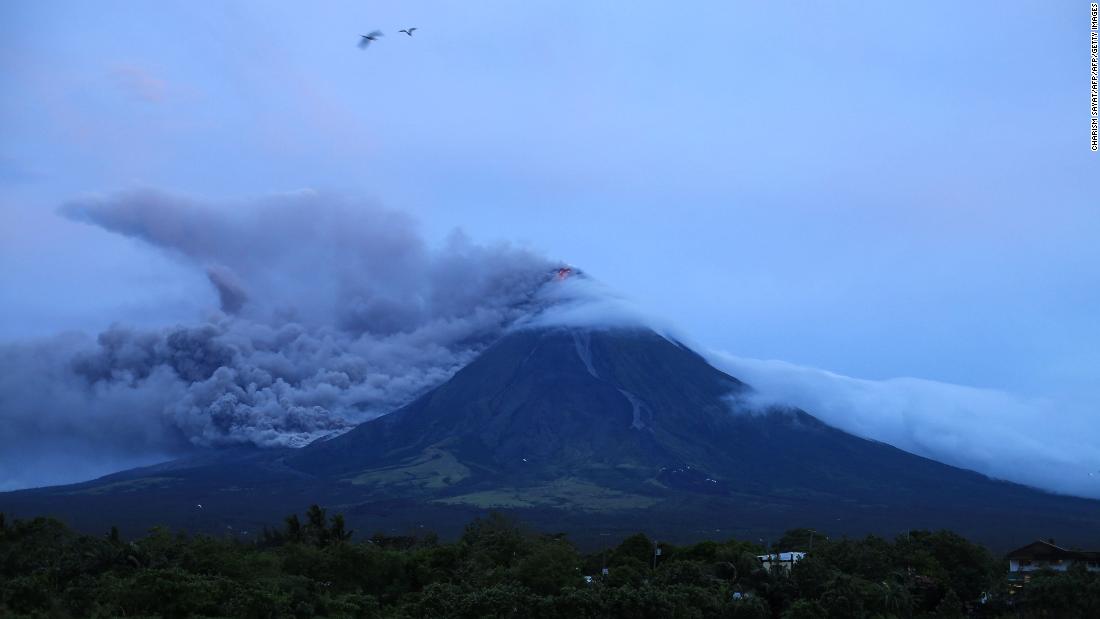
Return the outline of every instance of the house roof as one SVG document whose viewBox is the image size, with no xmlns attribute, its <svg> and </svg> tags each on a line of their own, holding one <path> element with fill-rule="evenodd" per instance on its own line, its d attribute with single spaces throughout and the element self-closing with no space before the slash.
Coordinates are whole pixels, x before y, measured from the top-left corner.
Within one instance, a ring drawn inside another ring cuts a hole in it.
<svg viewBox="0 0 1100 619">
<path fill-rule="evenodd" d="M 805 552 L 794 551 L 790 552 L 784 552 L 776 554 L 758 555 L 758 559 L 762 561 L 794 561 L 801 560 L 806 554 Z"/>
<path fill-rule="evenodd" d="M 1100 551 L 1082 551 L 1063 548 L 1047 541 L 1039 540 L 1014 550 L 1007 554 L 1007 558 L 1012 559 L 1045 560 L 1070 559 L 1093 561 L 1100 561 Z"/>
</svg>

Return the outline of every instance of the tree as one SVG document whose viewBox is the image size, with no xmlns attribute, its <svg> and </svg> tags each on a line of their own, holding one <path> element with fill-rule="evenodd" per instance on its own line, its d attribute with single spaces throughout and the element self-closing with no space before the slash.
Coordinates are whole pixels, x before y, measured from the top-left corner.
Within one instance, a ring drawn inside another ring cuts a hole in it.
<svg viewBox="0 0 1100 619">
<path fill-rule="evenodd" d="M 624 557 L 616 564 L 609 567 L 609 571 L 606 581 L 610 587 L 639 586 L 645 581 L 650 570 L 649 565 L 634 557 Z"/>
<path fill-rule="evenodd" d="M 306 512 L 307 522 L 303 528 L 303 532 L 306 539 L 319 547 L 325 546 L 328 542 L 329 534 L 326 517 L 326 511 L 316 504 L 312 504 Z"/>
<path fill-rule="evenodd" d="M 651 565 L 654 549 L 654 542 L 641 532 L 625 539 L 612 551 L 609 563 L 615 565 L 631 559 L 638 561 L 646 565 Z"/>
<path fill-rule="evenodd" d="M 764 569 L 756 555 L 746 551 L 742 551 L 737 556 L 733 562 L 738 576 L 738 582 L 750 586 L 757 586 L 766 581 L 769 577 L 768 572 Z"/>
<path fill-rule="evenodd" d="M 743 599 L 732 602 L 730 612 L 728 616 L 734 619 L 765 619 L 771 616 L 770 607 L 766 601 L 758 597 L 750 597 L 752 598 Z"/>
<path fill-rule="evenodd" d="M 937 606 L 935 612 L 935 616 L 940 617 L 954 619 L 963 617 L 963 605 L 958 595 L 954 589 L 948 589 L 946 593 Z"/>
<path fill-rule="evenodd" d="M 874 595 L 868 582 L 856 576 L 845 574 L 838 574 L 833 579 L 822 596 L 820 600 L 830 618 L 843 618 L 863 616 L 865 607 L 865 599 Z"/>
<path fill-rule="evenodd" d="M 820 597 L 835 574 L 826 561 L 814 556 L 808 556 L 794 564 L 791 570 L 791 579 L 801 598 L 815 599 Z"/>
<path fill-rule="evenodd" d="M 827 540 L 813 529 L 803 528 L 787 530 L 773 545 L 773 549 L 777 552 L 800 551 L 804 552 L 810 551 L 815 543 L 820 544 Z"/>
<path fill-rule="evenodd" d="M 826 545 L 815 547 L 815 556 L 823 559 L 837 570 L 867 579 L 880 580 L 883 574 L 889 573 L 893 565 L 894 547 L 886 540 L 877 536 L 868 536 L 861 540 L 844 539 L 840 541 L 833 541 Z"/>
<path fill-rule="evenodd" d="M 941 583 L 944 587 L 953 589 L 961 600 L 974 601 L 984 592 L 990 589 L 994 579 L 995 561 L 987 550 L 950 531 L 938 531 L 925 537 L 921 541 L 946 573 L 946 580 Z"/>
<path fill-rule="evenodd" d="M 342 543 L 348 541 L 352 536 L 354 532 L 346 529 L 345 521 L 342 514 L 337 514 L 331 517 L 331 525 L 328 532 L 329 537 L 333 543 Z"/>
<path fill-rule="evenodd" d="M 519 561 L 515 568 L 514 573 L 518 581 L 535 592 L 544 595 L 558 594 L 564 587 L 581 585 L 580 558 L 573 546 L 563 539 L 549 539 L 537 543 L 533 550 Z"/>
<path fill-rule="evenodd" d="M 912 613 L 912 602 L 908 592 L 904 587 L 896 583 L 887 581 L 882 581 L 879 585 L 881 588 L 881 607 L 886 615 L 891 616 L 907 615 Z"/>
<path fill-rule="evenodd" d="M 267 532 L 263 540 L 252 545 L 235 538 L 184 535 L 160 528 L 128 543 L 117 534 L 78 535 L 53 518 L 6 521 L 0 531 L 0 616 L 190 616 L 533 617 L 557 616 L 654 618 L 781 617 L 785 619 L 816 619 L 840 617 L 960 617 L 969 601 L 961 591 L 985 581 L 991 560 L 986 552 L 955 534 L 918 532 L 889 542 L 874 537 L 815 545 L 815 553 L 794 564 L 789 574 L 765 572 L 754 554 L 760 550 L 747 542 L 703 543 L 677 549 L 667 545 L 667 561 L 652 570 L 652 540 L 641 534 L 629 537 L 611 551 L 593 554 L 581 573 L 581 559 L 566 537 L 529 534 L 498 514 L 472 521 L 459 542 L 423 543 L 411 536 L 382 536 L 356 543 L 342 516 L 314 506 L 304 514 L 287 516 L 284 529 Z M 1100 617 L 1100 576 L 1078 565 L 1065 572 L 1039 572 L 1012 599 L 1011 608 L 994 600 L 980 606 L 982 617 L 1012 612 L 1023 616 Z M 885 557 L 889 569 L 872 579 L 861 576 Z M 586 584 L 581 574 L 597 575 L 608 554 L 610 574 Z"/>
<path fill-rule="evenodd" d="M 494 566 L 509 567 L 518 555 L 525 554 L 526 540 L 516 524 L 498 512 L 493 512 L 484 518 L 477 518 L 466 527 L 461 540 L 471 553 L 480 556 Z"/>
<path fill-rule="evenodd" d="M 674 560 L 661 565 L 658 571 L 657 582 L 667 586 L 674 585 L 705 586 L 711 578 L 711 574 L 700 564 L 692 561 Z"/>
<path fill-rule="evenodd" d="M 1084 565 L 1076 564 L 1064 573 L 1047 570 L 1034 574 L 1031 579 L 1015 597 L 1017 608 L 1046 613 L 1050 616 L 1089 617 L 1100 616 L 1100 574 L 1088 572 Z"/>
<path fill-rule="evenodd" d="M 303 541 L 303 533 L 301 524 L 297 514 L 291 514 L 285 518 L 285 536 L 286 540 L 292 543 L 299 543 Z"/>
<path fill-rule="evenodd" d="M 782 619 L 827 619 L 828 615 L 825 609 L 820 603 L 815 600 L 805 599 L 798 599 L 782 614 Z"/>
</svg>

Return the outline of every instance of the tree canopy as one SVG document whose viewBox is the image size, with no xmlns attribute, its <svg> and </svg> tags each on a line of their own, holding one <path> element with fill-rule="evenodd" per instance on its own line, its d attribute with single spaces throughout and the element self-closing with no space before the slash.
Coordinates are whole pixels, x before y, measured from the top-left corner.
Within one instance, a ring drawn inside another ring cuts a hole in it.
<svg viewBox="0 0 1100 619">
<path fill-rule="evenodd" d="M 1019 592 L 1007 586 L 1004 563 L 980 546 L 948 531 L 915 531 L 892 540 L 876 537 L 832 540 L 814 532 L 813 551 L 788 570 L 765 570 L 756 556 L 765 549 L 743 540 L 707 541 L 681 547 L 662 543 L 660 556 L 654 556 L 654 541 L 642 534 L 632 535 L 613 547 L 595 553 L 583 554 L 564 536 L 530 532 L 498 513 L 472 521 L 459 540 L 442 544 L 434 534 L 360 536 L 346 528 L 343 517 L 312 505 L 303 516 L 288 515 L 281 529 L 265 531 L 254 541 L 154 529 L 139 539 L 123 540 L 115 528 L 98 537 L 78 534 L 51 518 L 10 521 L 0 515 L 0 617 L 227 616 L 256 617 L 570 617 L 693 618 L 780 617 L 790 619 L 849 617 L 1100 616 L 1100 576 L 1078 568 L 1065 573 L 1039 573 Z M 772 549 L 808 551 L 809 530 L 789 531 Z"/>
</svg>

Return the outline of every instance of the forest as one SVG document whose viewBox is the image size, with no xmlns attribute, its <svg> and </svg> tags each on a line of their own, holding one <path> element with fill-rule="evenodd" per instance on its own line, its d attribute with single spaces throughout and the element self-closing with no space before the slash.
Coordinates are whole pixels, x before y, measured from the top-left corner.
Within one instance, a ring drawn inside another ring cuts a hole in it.
<svg viewBox="0 0 1100 619">
<path fill-rule="evenodd" d="M 141 538 L 126 540 L 114 529 L 99 536 L 80 535 L 54 519 L 7 520 L 0 513 L 0 617 L 392 617 L 396 618 L 479 617 L 781 618 L 790 619 L 876 617 L 1100 617 L 1100 575 L 1082 570 L 1039 574 L 1021 588 L 1006 581 L 1006 561 L 950 531 L 911 531 L 896 538 L 830 539 L 810 529 L 791 530 L 767 549 L 746 540 L 707 541 L 681 546 L 657 543 L 640 533 L 595 553 L 582 553 L 563 535 L 536 533 L 497 513 L 473 520 L 458 540 L 444 543 L 431 533 L 414 536 L 364 535 L 348 530 L 341 515 L 330 515 L 316 505 L 249 542 L 234 536 L 190 535 L 157 527 Z M 757 555 L 792 550 L 809 552 L 789 569 L 765 570 Z"/>
</svg>

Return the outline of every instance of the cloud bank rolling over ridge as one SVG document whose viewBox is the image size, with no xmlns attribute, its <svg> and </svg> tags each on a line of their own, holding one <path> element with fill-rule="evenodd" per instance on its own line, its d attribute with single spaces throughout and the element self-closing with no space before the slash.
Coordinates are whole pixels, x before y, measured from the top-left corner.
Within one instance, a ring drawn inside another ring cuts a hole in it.
<svg viewBox="0 0 1100 619">
<path fill-rule="evenodd" d="M 707 357 L 715 366 L 751 384 L 755 391 L 747 403 L 761 409 L 774 404 L 800 407 L 830 425 L 862 437 L 884 442 L 909 452 L 993 477 L 1067 494 L 1100 498 L 1100 447 L 1096 444 L 1095 422 L 1087 406 L 1044 399 L 1023 397 L 1012 393 L 908 377 L 883 380 L 860 379 L 782 361 L 750 359 L 712 350 Z"/>
</svg>

